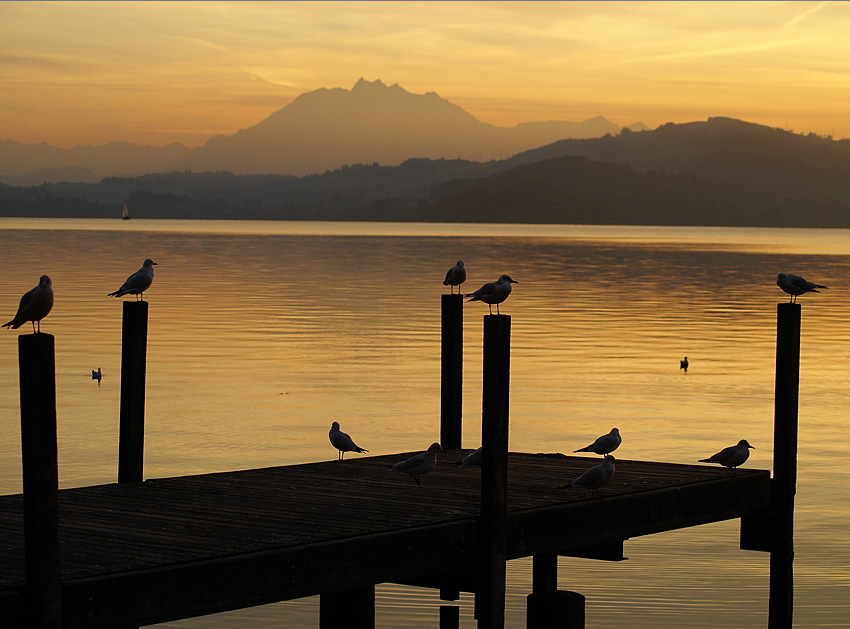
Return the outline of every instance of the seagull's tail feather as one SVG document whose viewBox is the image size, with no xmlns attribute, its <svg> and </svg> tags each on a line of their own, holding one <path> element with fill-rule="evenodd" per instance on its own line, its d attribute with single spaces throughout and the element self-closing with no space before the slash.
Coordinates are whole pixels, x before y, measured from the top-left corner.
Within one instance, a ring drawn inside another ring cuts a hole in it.
<svg viewBox="0 0 850 629">
<path fill-rule="evenodd" d="M 589 452 L 589 446 L 573 451 L 576 452 Z"/>
<path fill-rule="evenodd" d="M 12 320 L 2 325 L 2 327 L 11 327 L 12 329 L 16 329 L 20 327 L 21 326 L 23 322 L 17 322 L 17 324 L 15 319 Z"/>
</svg>

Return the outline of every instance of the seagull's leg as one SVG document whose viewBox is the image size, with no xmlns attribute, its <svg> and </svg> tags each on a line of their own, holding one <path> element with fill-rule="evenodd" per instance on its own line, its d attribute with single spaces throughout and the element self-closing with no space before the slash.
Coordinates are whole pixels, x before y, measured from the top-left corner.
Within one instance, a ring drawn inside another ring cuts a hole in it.
<svg viewBox="0 0 850 629">
<path fill-rule="evenodd" d="M 414 479 L 419 489 L 421 489 L 421 484 L 419 476 L 413 476 Z"/>
</svg>

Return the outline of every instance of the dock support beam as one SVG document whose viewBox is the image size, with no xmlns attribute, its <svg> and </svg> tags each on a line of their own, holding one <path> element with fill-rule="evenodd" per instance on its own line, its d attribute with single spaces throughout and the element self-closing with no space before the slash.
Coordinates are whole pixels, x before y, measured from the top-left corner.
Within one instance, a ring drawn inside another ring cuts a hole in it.
<svg viewBox="0 0 850 629">
<path fill-rule="evenodd" d="M 773 529 L 771 537 L 770 568 L 769 624 L 770 629 L 792 628 L 793 612 L 793 522 L 797 466 L 798 415 L 801 315 L 801 305 L 796 303 L 779 303 L 777 310 L 777 331 L 774 454 L 774 474 L 771 489 L 773 517 Z"/>
<path fill-rule="evenodd" d="M 118 483 L 127 483 L 142 482 L 143 476 L 146 356 L 148 321 L 148 301 L 124 301 L 123 306 L 121 383 L 119 444 Z"/>
<path fill-rule="evenodd" d="M 461 449 L 462 425 L 462 383 L 463 341 L 463 298 L 461 294 L 444 295 L 441 304 L 441 414 L 441 445 L 445 450 Z"/>
<path fill-rule="evenodd" d="M 507 548 L 506 529 L 507 495 L 507 468 L 509 413 L 510 338 L 511 320 L 508 315 L 486 315 L 484 319 L 482 417 L 482 457 L 481 506 L 479 522 L 479 537 L 480 541 L 478 589 L 476 593 L 476 615 L 479 629 L 499 629 L 504 628 Z"/>
<path fill-rule="evenodd" d="M 373 585 L 342 591 L 324 593 L 320 595 L 320 629 L 375 629 L 375 589 Z"/>
<path fill-rule="evenodd" d="M 585 597 L 579 593 L 557 590 L 557 576 L 558 558 L 556 554 L 534 555 L 532 570 L 532 593 L 527 598 L 527 610 L 526 625 L 527 629 L 585 629 Z"/>
<path fill-rule="evenodd" d="M 19 336 L 19 357 L 24 520 L 25 560 L 25 616 L 28 626 L 40 629 L 57 629 L 62 627 L 62 586 L 60 578 L 57 432 L 56 409 L 54 336 L 43 333 Z"/>
</svg>

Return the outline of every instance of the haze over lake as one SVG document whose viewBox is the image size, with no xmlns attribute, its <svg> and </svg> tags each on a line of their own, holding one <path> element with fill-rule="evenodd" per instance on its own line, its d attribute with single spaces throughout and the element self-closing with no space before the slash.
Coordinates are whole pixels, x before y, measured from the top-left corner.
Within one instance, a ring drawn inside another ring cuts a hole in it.
<svg viewBox="0 0 850 629">
<path fill-rule="evenodd" d="M 744 438 L 755 446 L 745 467 L 770 469 L 772 460 L 776 304 L 788 298 L 774 283 L 778 271 L 800 274 L 831 289 L 803 296 L 794 620 L 801 627 L 840 627 L 849 615 L 846 487 L 850 479 L 846 397 L 850 362 L 849 230 L 830 230 L 589 226 L 0 219 L 3 271 L 0 275 L 0 314 L 10 319 L 21 297 L 45 273 L 52 278 L 56 302 L 41 330 L 55 335 L 60 487 L 114 482 L 117 471 L 121 301 L 106 296 L 149 257 L 157 262 L 154 284 L 144 297 L 150 302 L 146 415 L 145 476 L 150 478 L 328 460 L 337 456 L 326 435 L 333 420 L 374 455 L 421 450 L 439 437 L 440 383 L 440 298 L 444 273 L 460 258 L 467 264 L 467 293 L 507 272 L 519 282 L 500 310 L 512 317 L 510 449 L 514 451 L 571 453 L 617 425 L 624 437 L 617 458 L 692 463 Z M 587 626 L 698 627 L 763 627 L 767 624 L 768 554 L 739 550 L 737 520 L 625 541 L 625 563 L 560 558 L 559 585 L 587 596 Z M 2 329 L 0 341 L 0 491 L 21 492 L 20 439 L 16 333 Z M 480 445 L 482 303 L 464 304 L 464 448 Z M 317 625 L 318 601 L 314 598 L 167 625 L 176 627 L 305 627 Z M 378 627 L 435 627 L 439 603 L 437 592 L 385 585 L 377 587 Z M 525 626 L 525 597 L 531 590 L 531 561 L 509 562 L 508 627 Z M 471 595 L 462 595 L 462 627 L 473 627 Z M 678 362 L 687 354 L 691 368 L 682 374 Z M 89 374 L 99 366 L 104 376 L 99 385 Z"/>
</svg>

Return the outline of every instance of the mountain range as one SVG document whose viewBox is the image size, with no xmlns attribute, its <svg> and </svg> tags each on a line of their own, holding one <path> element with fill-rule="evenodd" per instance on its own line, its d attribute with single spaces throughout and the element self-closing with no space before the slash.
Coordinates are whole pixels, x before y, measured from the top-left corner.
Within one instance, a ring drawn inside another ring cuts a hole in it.
<svg viewBox="0 0 850 629">
<path fill-rule="evenodd" d="M 509 128 L 485 123 L 431 91 L 423 95 L 412 94 L 396 84 L 388 86 L 378 80 L 370 82 L 362 78 L 351 89 L 323 88 L 303 94 L 259 123 L 228 136 L 218 135 L 208 140 L 203 146 L 191 149 L 176 143 L 161 148 L 117 142 L 99 146 L 77 146 L 65 150 L 45 144 L 23 144 L 10 140 L 0 142 L 0 182 L 10 185 L 32 185 L 44 182 L 75 181 L 93 183 L 105 177 L 123 177 L 178 170 L 204 171 L 227 171 L 237 174 L 275 174 L 305 176 L 356 164 L 398 165 L 410 158 L 447 159 L 461 158 L 473 161 L 501 160 L 520 152 L 568 138 L 590 138 L 619 133 L 622 128 L 601 116 L 580 122 L 558 121 L 521 123 Z M 629 126 L 634 130 L 645 129 L 641 123 Z"/>
</svg>

